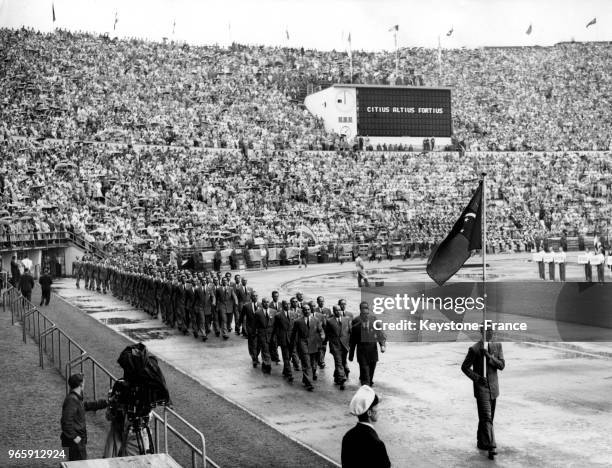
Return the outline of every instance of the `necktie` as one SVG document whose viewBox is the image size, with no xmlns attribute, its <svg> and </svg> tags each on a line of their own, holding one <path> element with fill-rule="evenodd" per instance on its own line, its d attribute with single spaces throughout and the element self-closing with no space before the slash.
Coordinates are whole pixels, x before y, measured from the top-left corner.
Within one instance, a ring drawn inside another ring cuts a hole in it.
<svg viewBox="0 0 612 468">
<path fill-rule="evenodd" d="M 309 318 L 307 316 L 306 320 L 307 326 L 309 329 Z"/>
</svg>

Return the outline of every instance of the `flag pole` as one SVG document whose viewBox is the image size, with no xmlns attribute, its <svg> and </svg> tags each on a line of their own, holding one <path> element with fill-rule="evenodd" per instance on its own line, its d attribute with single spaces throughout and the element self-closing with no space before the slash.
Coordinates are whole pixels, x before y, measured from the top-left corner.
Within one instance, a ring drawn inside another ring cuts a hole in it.
<svg viewBox="0 0 612 468">
<path fill-rule="evenodd" d="M 396 29 L 394 35 L 395 48 L 396 60 L 396 67 L 395 71 L 396 79 L 397 81 L 399 74 L 399 55 L 398 48 L 397 37 L 398 29 Z"/>
<path fill-rule="evenodd" d="M 483 345 L 483 349 L 487 350 L 486 327 L 486 311 L 487 303 L 486 296 L 487 298 L 486 289 L 486 235 L 486 173 L 482 172 L 482 195 L 481 204 L 482 202 L 481 210 L 482 218 L 481 216 L 482 237 L 481 241 L 482 247 L 481 254 L 482 252 L 482 270 L 483 292 L 484 305 L 483 310 L 483 327 L 482 331 Z M 487 367 L 486 356 L 483 356 L 483 375 L 486 379 L 486 373 Z"/>
</svg>

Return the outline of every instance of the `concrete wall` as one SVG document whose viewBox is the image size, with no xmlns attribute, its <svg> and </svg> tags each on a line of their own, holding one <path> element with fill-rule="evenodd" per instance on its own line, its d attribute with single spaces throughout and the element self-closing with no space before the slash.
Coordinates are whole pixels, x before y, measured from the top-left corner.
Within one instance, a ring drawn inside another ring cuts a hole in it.
<svg viewBox="0 0 612 468">
<path fill-rule="evenodd" d="M 82 249 L 72 246 L 65 249 L 65 272 L 66 276 L 72 276 L 72 264 L 77 258 L 81 259 L 84 253 Z"/>
</svg>

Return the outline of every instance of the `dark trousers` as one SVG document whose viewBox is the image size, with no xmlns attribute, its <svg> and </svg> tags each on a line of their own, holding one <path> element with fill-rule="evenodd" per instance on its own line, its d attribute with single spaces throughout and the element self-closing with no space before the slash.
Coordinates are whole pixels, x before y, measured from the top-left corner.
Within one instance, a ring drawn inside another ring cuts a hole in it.
<svg viewBox="0 0 612 468">
<path fill-rule="evenodd" d="M 496 399 L 491 399 L 488 394 L 477 395 L 476 399 L 479 421 L 477 433 L 477 441 L 480 446 L 486 448 L 484 449 L 496 448 L 496 446 L 493 423 L 496 405 Z"/>
<path fill-rule="evenodd" d="M 185 315 L 185 310 L 184 305 L 180 304 L 175 307 L 175 319 L 178 330 L 182 331 L 186 329 L 186 327 L 185 322 L 186 324 Z"/>
<path fill-rule="evenodd" d="M 41 301 L 40 305 L 49 305 L 51 290 L 49 289 L 47 290 L 43 289 L 41 295 Z"/>
<path fill-rule="evenodd" d="M 544 263 L 543 261 L 539 261 L 538 263 L 539 275 L 540 279 L 545 279 L 545 272 Z"/>
<path fill-rule="evenodd" d="M 363 359 L 359 359 L 360 375 L 360 381 L 362 385 L 367 385 L 371 386 L 373 381 L 374 374 L 377 363 L 377 361 L 370 361 Z"/>
<path fill-rule="evenodd" d="M 285 345 L 281 344 L 281 352 L 283 363 L 283 370 L 282 374 L 287 377 L 292 376 L 292 371 L 291 364 L 292 354 L 288 345 L 286 343 Z"/>
<path fill-rule="evenodd" d="M 24 298 L 31 302 L 31 294 L 32 294 L 31 290 L 29 291 L 23 291 L 22 294 Z"/>
<path fill-rule="evenodd" d="M 322 345 L 319 351 L 319 361 L 318 363 L 321 368 L 325 367 L 325 358 L 327 346 L 327 341 L 323 341 Z"/>
<path fill-rule="evenodd" d="M 226 313 L 226 321 L 227 331 L 231 333 L 232 329 L 232 323 L 234 315 L 233 311 L 229 313 Z"/>
<path fill-rule="evenodd" d="M 79 444 L 71 443 L 68 447 L 68 457 L 69 461 L 87 460 L 86 444 L 81 441 Z"/>
<path fill-rule="evenodd" d="M 585 278 L 586 282 L 591 282 L 592 280 L 592 268 L 590 264 L 585 264 Z"/>
<path fill-rule="evenodd" d="M 262 361 L 262 370 L 266 371 L 266 367 L 271 369 L 271 362 L 272 360 L 270 350 L 270 341 L 267 340 L 265 336 L 262 336 L 257 338 L 258 347 L 261 351 Z"/>
<path fill-rule="evenodd" d="M 349 370 L 347 360 L 348 350 L 340 343 L 334 343 L 330 342 L 330 352 L 334 359 L 334 382 L 344 382 L 348 377 Z"/>
<path fill-rule="evenodd" d="M 234 330 L 236 333 L 240 333 L 242 326 L 242 330 L 244 333 L 244 328 L 242 324 L 242 321 L 241 312 L 243 304 L 239 304 L 237 309 L 235 308 L 233 313 L 234 321 Z"/>
<path fill-rule="evenodd" d="M 259 362 L 260 347 L 259 342 L 255 330 L 247 330 L 247 338 L 249 355 L 251 356 L 253 363 Z"/>
<path fill-rule="evenodd" d="M 312 382 L 316 376 L 316 372 L 319 354 L 318 350 L 317 352 L 313 353 L 299 353 L 300 358 L 302 366 L 302 381 L 308 388 L 314 384 Z"/>
<path fill-rule="evenodd" d="M 226 314 L 220 310 L 215 309 L 213 311 L 213 326 L 215 333 L 218 336 L 220 332 L 223 336 L 227 336 L 226 327 Z"/>
<path fill-rule="evenodd" d="M 552 262 L 550 262 L 549 265 L 549 279 L 553 281 L 555 280 L 555 264 Z"/>
<path fill-rule="evenodd" d="M 604 263 L 597 265 L 597 268 L 598 282 L 602 283 L 605 281 L 604 277 L 604 273 L 605 269 L 604 268 Z"/>
<path fill-rule="evenodd" d="M 559 272 L 560 280 L 561 282 L 565 282 L 565 263 L 559 263 Z"/>
</svg>

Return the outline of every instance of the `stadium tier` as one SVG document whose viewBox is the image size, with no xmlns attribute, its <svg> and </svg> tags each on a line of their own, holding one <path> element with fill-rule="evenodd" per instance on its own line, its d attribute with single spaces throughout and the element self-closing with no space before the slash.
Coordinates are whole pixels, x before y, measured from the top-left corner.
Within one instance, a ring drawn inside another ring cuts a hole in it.
<svg viewBox="0 0 612 468">
<path fill-rule="evenodd" d="M 2 29 L 0 35 L 2 66 L 0 97 L 3 103 L 0 113 L 0 133 L 21 136 L 236 148 L 242 145 L 258 149 L 320 149 L 339 144 L 338 135 L 325 133 L 321 122 L 303 109 L 300 101 L 308 92 L 337 83 L 350 83 L 346 53 L 234 45 L 231 49 L 113 39 L 81 33 L 61 32 L 43 34 L 27 29 L 14 30 Z M 427 86 L 451 87 L 454 140 L 474 150 L 601 150 L 610 148 L 610 115 L 612 79 L 608 71 L 612 53 L 608 43 L 564 43 L 549 47 L 488 48 L 445 50 L 440 77 L 435 49 L 405 48 L 399 51 L 402 66 L 395 77 L 394 54 L 353 52 L 353 83 L 399 85 L 421 83 Z"/>
</svg>

